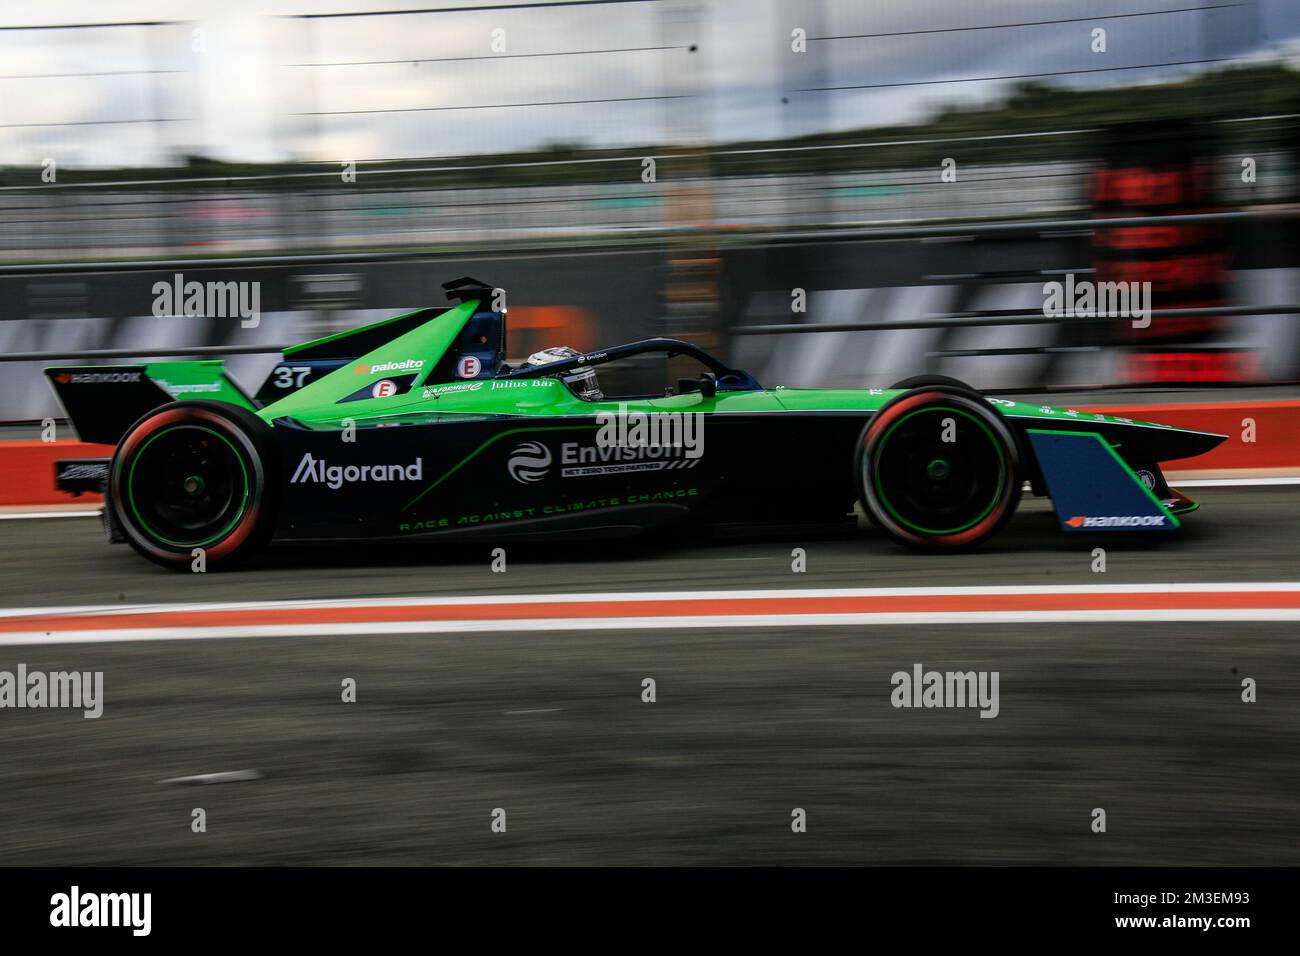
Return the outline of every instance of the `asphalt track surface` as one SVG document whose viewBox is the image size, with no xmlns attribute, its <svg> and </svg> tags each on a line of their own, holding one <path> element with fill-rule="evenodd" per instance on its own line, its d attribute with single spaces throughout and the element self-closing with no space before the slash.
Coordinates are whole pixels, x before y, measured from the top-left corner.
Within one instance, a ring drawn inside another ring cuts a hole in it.
<svg viewBox="0 0 1300 956">
<path fill-rule="evenodd" d="M 105 716 L 85 721 L 77 711 L 0 710 L 0 864 L 683 864 L 932 863 L 1297 865 L 1300 861 L 1300 657 L 1296 622 L 1145 623 L 1124 623 L 624 630 L 322 637 L 0 647 L 0 670 L 104 670 Z M 985 551 L 932 557 L 903 552 L 870 532 L 826 541 L 791 537 L 725 543 L 669 541 L 647 548 L 509 549 L 507 573 L 492 574 L 487 549 L 348 548 L 278 550 L 243 572 L 175 576 L 101 540 L 96 519 L 0 520 L 0 608 L 93 604 L 700 589 L 1253 582 L 1300 581 L 1300 486 L 1195 489 L 1205 507 L 1173 535 L 1062 535 L 1040 503 L 1030 504 Z M 917 663 L 938 670 L 998 670 L 1000 716 L 981 720 L 974 709 L 893 709 L 889 675 Z M 253 781 L 190 787 L 160 780 L 248 768 L 261 774 Z M 1258 703 L 1241 703 L 1241 678 L 1258 681 Z M 791 573 L 791 548 L 807 549 L 807 573 Z M 358 703 L 340 703 L 340 681 L 356 679 Z M 1091 572 L 1093 547 L 1107 548 L 1107 573 Z M 790 832 L 793 808 L 807 811 L 807 833 Z M 1107 811 L 1107 833 L 1090 831 L 1094 807 Z M 207 833 L 191 832 L 193 808 L 206 810 Z M 657 702 L 641 702 L 644 677 L 656 680 Z M 491 832 L 493 809 L 506 810 L 507 832 Z"/>
</svg>

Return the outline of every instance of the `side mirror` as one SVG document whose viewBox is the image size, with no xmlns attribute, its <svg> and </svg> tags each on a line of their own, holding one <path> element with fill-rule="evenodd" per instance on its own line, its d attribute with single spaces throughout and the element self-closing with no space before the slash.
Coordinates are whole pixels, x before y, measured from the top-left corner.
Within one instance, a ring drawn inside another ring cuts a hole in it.
<svg viewBox="0 0 1300 956">
<path fill-rule="evenodd" d="M 677 391 L 682 394 L 693 392 L 699 392 L 703 397 L 711 398 L 716 396 L 717 388 L 717 382 L 716 375 L 712 373 L 704 373 L 699 379 L 683 378 L 678 379 Z"/>
</svg>

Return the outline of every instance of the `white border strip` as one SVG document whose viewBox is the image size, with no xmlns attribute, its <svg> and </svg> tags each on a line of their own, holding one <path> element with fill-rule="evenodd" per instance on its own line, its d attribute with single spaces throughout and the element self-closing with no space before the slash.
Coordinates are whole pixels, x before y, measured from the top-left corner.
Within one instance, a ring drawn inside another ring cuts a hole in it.
<svg viewBox="0 0 1300 956">
<path fill-rule="evenodd" d="M 1022 585 L 934 587 L 729 590 L 496 594 L 445 596 L 409 596 L 386 598 L 352 598 L 286 601 L 55 606 L 0 609 L 0 619 L 33 616 L 62 617 L 89 614 L 120 616 L 219 611 L 295 610 L 437 606 L 466 606 L 512 604 L 554 604 L 707 601 L 761 599 L 882 598 L 898 597 L 1051 595 L 1060 597 L 1116 594 L 1300 592 L 1300 582 L 1236 582 L 1057 585 Z M 760 615 L 766 620 L 780 615 Z"/>
<path fill-rule="evenodd" d="M 0 513 L 0 520 L 44 519 L 74 517 L 98 517 L 102 514 L 100 510 L 67 510 L 63 511 L 47 511 Z"/>
<path fill-rule="evenodd" d="M 620 617 L 573 619 L 398 622 L 285 625 L 171 629 L 143 628 L 54 632 L 28 632 L 0 633 L 0 646 L 19 646 L 67 644 L 109 644 L 134 642 L 293 637 L 335 637 L 373 635 L 426 635 L 510 632 L 600 631 L 723 628 L 778 629 L 801 627 L 899 625 L 1027 624 L 1042 623 L 1078 624 L 1133 622 L 1220 622 L 1243 623 L 1300 621 L 1300 608 L 1290 609 L 1202 609 L 984 612 L 697 616 L 664 618 Z"/>
<path fill-rule="evenodd" d="M 1223 478 L 1208 478 L 1181 480 L 1175 479 L 1170 482 L 1171 487 L 1238 487 L 1292 485 L 1300 485 L 1300 476 L 1262 476 L 1260 477 Z"/>
</svg>

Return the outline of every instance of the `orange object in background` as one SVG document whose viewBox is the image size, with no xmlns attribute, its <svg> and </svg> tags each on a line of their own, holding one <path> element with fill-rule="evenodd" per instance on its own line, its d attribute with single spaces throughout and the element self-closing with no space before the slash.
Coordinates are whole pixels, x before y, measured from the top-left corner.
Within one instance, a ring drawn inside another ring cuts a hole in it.
<svg viewBox="0 0 1300 956">
<path fill-rule="evenodd" d="M 508 322 L 511 358 L 519 359 L 541 349 L 563 344 L 583 352 L 590 351 L 600 345 L 595 340 L 595 321 L 590 311 L 583 307 L 564 305 L 546 305 L 542 306 L 513 306 L 508 309 Z"/>
<path fill-rule="evenodd" d="M 1300 400 L 1211 403 L 1173 403 L 1079 408 L 1080 411 L 1098 412 L 1179 427 L 1228 435 L 1228 440 L 1195 458 L 1194 471 L 1198 474 L 1236 471 L 1300 473 Z M 1178 460 L 1161 465 L 1165 473 L 1181 471 Z M 1248 428 L 1248 418 L 1253 424 L 1253 442 L 1242 440 Z M 1188 465 L 1192 466 L 1192 459 L 1185 459 Z"/>
<path fill-rule="evenodd" d="M 0 443 L 0 472 L 4 477 L 0 484 L 0 506 L 29 505 L 81 502 L 97 504 L 102 500 L 99 494 L 88 493 L 77 496 L 55 490 L 55 460 L 67 458 L 107 458 L 113 454 L 114 446 L 73 441 L 42 442 L 38 441 L 14 441 Z"/>
</svg>

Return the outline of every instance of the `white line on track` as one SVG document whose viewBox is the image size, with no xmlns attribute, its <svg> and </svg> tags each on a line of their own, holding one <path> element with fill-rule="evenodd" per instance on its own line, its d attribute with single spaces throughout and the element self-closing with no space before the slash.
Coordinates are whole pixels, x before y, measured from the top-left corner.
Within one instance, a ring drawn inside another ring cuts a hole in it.
<svg viewBox="0 0 1300 956">
<path fill-rule="evenodd" d="M 42 519 L 76 517 L 99 517 L 101 513 L 99 510 L 77 510 L 75 511 L 47 511 L 0 513 L 0 520 Z"/>
<path fill-rule="evenodd" d="M 1269 477 L 1213 478 L 1179 480 L 1170 481 L 1171 487 L 1179 488 L 1190 487 L 1238 487 L 1292 485 L 1300 485 L 1300 476 L 1273 476 Z"/>
<path fill-rule="evenodd" d="M 293 610 L 326 607 L 395 607 L 425 605 L 462 605 L 639 601 L 724 600 L 733 599 L 875 597 L 962 595 L 1107 594 L 1185 592 L 1243 593 L 1274 591 L 1300 591 L 1300 582 L 1171 582 L 1163 583 L 1053 585 L 1005 585 L 938 587 L 692 590 L 640 592 L 593 592 L 494 594 L 446 596 L 418 595 L 383 598 L 349 598 L 254 602 L 171 603 L 128 605 L 88 605 L 0 609 L 0 617 L 94 613 L 162 613 L 176 611 L 227 611 L 279 609 Z"/>
<path fill-rule="evenodd" d="M 1276 594 L 1300 594 L 1300 582 L 1210 582 L 1100 585 L 801 589 L 577 593 L 383 598 L 371 599 L 8 609 L 0 612 L 0 622 L 11 620 L 15 630 L 0 629 L 0 646 L 241 638 L 462 634 L 500 632 L 651 630 L 655 629 L 782 628 L 838 626 L 1164 622 L 1257 622 L 1300 621 L 1300 601 L 1278 601 Z M 514 605 L 520 609 L 505 620 L 488 613 L 476 616 L 472 609 Z M 1174 599 L 1167 608 L 1140 595 L 1186 595 L 1184 608 Z M 829 599 L 859 599 L 866 606 L 832 609 L 822 603 Z M 1041 606 L 1017 606 L 1016 597 L 1049 597 Z M 415 608 L 408 619 L 394 619 L 393 608 Z M 978 598 L 972 607 L 955 608 L 951 599 Z M 899 599 L 922 599 L 921 606 L 898 607 Z M 812 599 L 805 611 L 793 603 L 800 599 Z M 286 620 L 265 620 L 266 614 L 279 612 Z M 755 599 L 769 602 L 768 610 L 752 606 Z M 570 614 L 554 609 L 572 603 Z M 933 610 L 924 606 L 930 597 L 935 598 Z M 1249 595 L 1273 592 L 1253 601 Z M 460 607 L 470 613 L 442 610 Z M 205 612 L 214 620 L 198 619 Z"/>
<path fill-rule="evenodd" d="M 1246 623 L 1300 621 L 1299 609 L 1267 609 L 1052 611 L 1014 611 L 939 613 L 823 614 L 708 616 L 683 616 L 667 618 L 625 618 L 465 621 L 427 621 L 297 625 L 275 625 L 172 629 L 140 628 L 42 633 L 20 632 L 0 634 L 0 646 L 14 646 L 249 638 L 464 634 L 488 632 L 595 631 L 726 628 L 779 629 L 805 627 L 895 625 L 1031 624 L 1035 623 L 1200 622 Z"/>
<path fill-rule="evenodd" d="M 124 615 L 181 612 L 275 610 L 297 610 L 325 608 L 485 605 L 500 604 L 585 603 L 624 602 L 628 601 L 671 602 L 694 600 L 908 597 L 990 595 L 1084 595 L 1212 592 L 1217 593 L 1300 592 L 1300 582 L 1170 582 L 1164 583 L 1052 585 L 1005 585 L 938 587 L 782 589 L 619 592 L 540 593 L 321 599 L 289 601 L 56 606 L 0 609 L 0 618 L 35 616 L 71 616 L 85 614 Z"/>
</svg>

